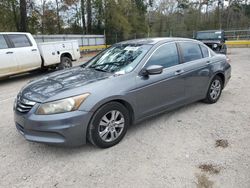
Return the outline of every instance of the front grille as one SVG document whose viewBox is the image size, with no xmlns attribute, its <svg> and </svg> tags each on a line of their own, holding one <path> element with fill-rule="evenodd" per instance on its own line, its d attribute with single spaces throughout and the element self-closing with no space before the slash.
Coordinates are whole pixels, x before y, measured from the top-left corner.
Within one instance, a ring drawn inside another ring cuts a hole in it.
<svg viewBox="0 0 250 188">
<path fill-rule="evenodd" d="M 213 49 L 213 44 L 207 44 L 208 47 L 212 49 Z"/>
<path fill-rule="evenodd" d="M 28 113 L 36 103 L 32 101 L 30 101 L 21 97 L 18 95 L 16 102 L 16 110 L 21 113 Z"/>
</svg>

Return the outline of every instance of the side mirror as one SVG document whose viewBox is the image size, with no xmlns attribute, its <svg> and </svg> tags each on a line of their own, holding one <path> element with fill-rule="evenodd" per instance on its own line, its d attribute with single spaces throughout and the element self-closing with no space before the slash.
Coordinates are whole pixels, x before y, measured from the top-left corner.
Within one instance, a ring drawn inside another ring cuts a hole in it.
<svg viewBox="0 0 250 188">
<path fill-rule="evenodd" d="M 224 41 L 228 40 L 228 38 L 226 37 L 224 37 Z"/>
<path fill-rule="evenodd" d="M 140 74 L 143 76 L 153 75 L 160 74 L 163 72 L 164 67 L 160 65 L 151 65 L 141 71 Z"/>
</svg>

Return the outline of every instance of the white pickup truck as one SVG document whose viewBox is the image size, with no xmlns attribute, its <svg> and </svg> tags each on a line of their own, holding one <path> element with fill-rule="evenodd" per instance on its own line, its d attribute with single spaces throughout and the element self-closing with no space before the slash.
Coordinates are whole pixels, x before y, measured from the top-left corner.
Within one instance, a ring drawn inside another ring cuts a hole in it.
<svg viewBox="0 0 250 188">
<path fill-rule="evenodd" d="M 39 43 L 38 45 L 30 33 L 12 33 L 14 32 L 6 33 L 7 32 L 1 33 L 0 31 L 0 78 L 20 73 L 27 72 L 32 70 L 41 68 L 46 69 L 50 67 L 62 69 L 72 67 L 72 61 L 77 61 L 80 57 L 80 52 L 78 44 L 78 41 L 69 41 L 51 42 Z"/>
</svg>

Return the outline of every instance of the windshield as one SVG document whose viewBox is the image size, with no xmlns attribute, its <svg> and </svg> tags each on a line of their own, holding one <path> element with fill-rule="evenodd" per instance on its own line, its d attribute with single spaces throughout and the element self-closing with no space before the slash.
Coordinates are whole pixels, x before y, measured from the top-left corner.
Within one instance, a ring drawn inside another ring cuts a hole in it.
<svg viewBox="0 0 250 188">
<path fill-rule="evenodd" d="M 145 55 L 149 50 L 152 46 L 153 45 L 137 44 L 116 44 L 107 49 L 99 54 L 91 60 L 85 65 L 85 67 L 90 68 L 92 68 L 98 71 L 109 72 L 111 73 L 120 71 L 125 74 L 126 73 L 131 72 Z"/>
<path fill-rule="evenodd" d="M 196 39 L 200 40 L 205 39 L 205 40 L 214 39 L 220 40 L 222 37 L 222 32 L 220 31 L 216 31 L 218 32 L 198 32 L 196 38 Z"/>
</svg>

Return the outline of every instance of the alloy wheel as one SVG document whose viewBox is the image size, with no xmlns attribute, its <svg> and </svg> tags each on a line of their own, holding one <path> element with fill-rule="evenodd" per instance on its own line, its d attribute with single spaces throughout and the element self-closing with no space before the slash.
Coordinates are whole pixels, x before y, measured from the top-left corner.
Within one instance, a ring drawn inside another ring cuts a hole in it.
<svg viewBox="0 0 250 188">
<path fill-rule="evenodd" d="M 221 90 L 221 82 L 219 80 L 215 79 L 212 83 L 210 89 L 210 97 L 214 100 L 218 100 L 216 99 L 220 96 Z"/>
<path fill-rule="evenodd" d="M 121 134 L 124 128 L 125 122 L 124 116 L 123 115 L 120 111 L 116 110 L 112 110 L 105 114 L 101 119 L 99 123 L 98 130 L 99 135 L 102 140 L 106 142 L 111 142 L 116 140 Z"/>
</svg>

